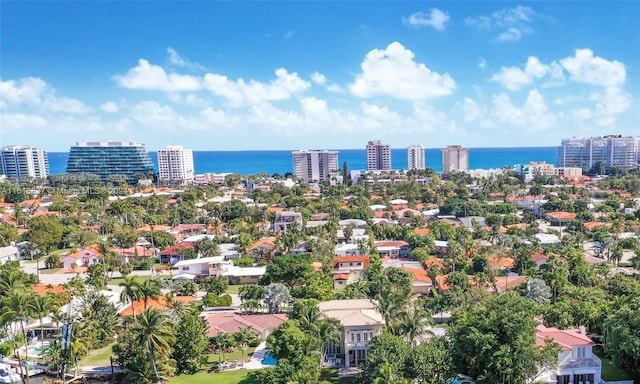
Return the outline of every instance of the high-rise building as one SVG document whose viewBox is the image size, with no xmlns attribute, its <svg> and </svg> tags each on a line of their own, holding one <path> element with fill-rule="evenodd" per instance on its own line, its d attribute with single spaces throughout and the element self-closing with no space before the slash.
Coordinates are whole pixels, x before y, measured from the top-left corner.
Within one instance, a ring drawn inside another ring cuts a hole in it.
<svg viewBox="0 0 640 384">
<path fill-rule="evenodd" d="M 372 141 L 369 141 L 366 147 L 366 156 L 367 170 L 391 170 L 391 149 L 390 145 L 382 144 L 380 140 L 376 140 Z"/>
<path fill-rule="evenodd" d="M 407 170 L 420 170 L 425 169 L 425 154 L 424 145 L 413 144 L 408 147 L 407 152 L 407 165 L 408 163 Z"/>
<path fill-rule="evenodd" d="M 459 145 L 450 145 L 442 150 L 443 156 L 443 173 L 445 174 L 455 172 L 465 171 L 468 170 L 468 149 L 463 147 Z"/>
<path fill-rule="evenodd" d="M 298 180 L 303 180 L 308 183 L 315 182 L 329 182 L 331 178 L 331 173 L 338 171 L 338 151 L 318 150 L 301 150 L 292 152 L 294 174 Z"/>
<path fill-rule="evenodd" d="M 154 167 L 144 145 L 134 141 L 97 141 L 89 142 L 85 141 L 83 142 L 77 142 L 76 145 L 71 147 L 66 170 L 67 173 L 88 173 L 97 175 L 104 181 L 108 181 L 109 176 L 124 176 L 129 183 L 135 183 L 141 177 L 149 177 L 154 175 Z"/>
<path fill-rule="evenodd" d="M 19 180 L 30 178 L 46 178 L 49 174 L 49 166 L 48 155 L 43 149 L 26 146 L 15 145 L 2 148 L 0 155 L 0 174 L 4 174 L 8 178 L 15 178 Z"/>
<path fill-rule="evenodd" d="M 191 149 L 186 149 L 181 146 L 167 146 L 166 148 L 158 151 L 157 153 L 159 172 L 159 179 L 171 182 L 185 182 L 189 183 L 194 181 L 195 176 L 194 167 L 193 154 Z"/>
<path fill-rule="evenodd" d="M 640 156 L 640 136 L 632 137 L 632 136 L 610 135 L 612 136 L 582 138 L 584 137 L 575 137 L 562 140 L 558 152 L 558 166 L 563 167 L 580 167 L 584 169 L 590 169 L 600 162 L 606 169 L 614 166 L 627 168 L 639 166 Z"/>
</svg>

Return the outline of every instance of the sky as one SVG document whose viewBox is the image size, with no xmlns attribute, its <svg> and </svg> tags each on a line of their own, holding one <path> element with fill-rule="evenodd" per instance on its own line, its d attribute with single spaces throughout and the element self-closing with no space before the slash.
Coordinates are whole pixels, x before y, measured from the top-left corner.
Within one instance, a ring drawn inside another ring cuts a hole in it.
<svg viewBox="0 0 640 384">
<path fill-rule="evenodd" d="M 364 148 L 369 140 L 378 139 L 396 149 L 419 143 L 430 149 L 455 144 L 471 147 L 557 146 L 564 137 L 618 134 L 640 135 L 640 10 L 639 1 L 450 2 L 364 1 L 216 2 L 84 1 L 0 1 L 0 145 L 26 144 L 52 151 L 66 151 L 78 140 L 137 140 L 153 151 L 174 144 L 197 150 L 321 149 Z"/>
</svg>

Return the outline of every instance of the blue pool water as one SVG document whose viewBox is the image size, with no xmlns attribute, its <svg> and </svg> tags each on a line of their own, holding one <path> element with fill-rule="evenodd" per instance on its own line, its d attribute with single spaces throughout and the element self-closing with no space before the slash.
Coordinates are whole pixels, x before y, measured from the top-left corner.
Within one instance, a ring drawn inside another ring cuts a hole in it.
<svg viewBox="0 0 640 384">
<path fill-rule="evenodd" d="M 274 366 L 277 364 L 277 360 L 269 354 L 271 353 L 267 351 L 266 355 L 265 356 L 262 360 L 261 363 L 264 365 Z"/>
</svg>

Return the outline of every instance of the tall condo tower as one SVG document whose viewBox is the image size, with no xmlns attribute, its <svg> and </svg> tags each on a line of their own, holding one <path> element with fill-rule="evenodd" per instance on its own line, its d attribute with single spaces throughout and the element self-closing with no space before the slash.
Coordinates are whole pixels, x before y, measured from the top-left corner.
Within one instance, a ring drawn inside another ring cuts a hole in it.
<svg viewBox="0 0 640 384">
<path fill-rule="evenodd" d="M 375 140 L 373 141 L 369 141 L 366 147 L 367 170 L 391 170 L 391 149 L 390 145 L 380 143 L 380 140 Z"/>
<path fill-rule="evenodd" d="M 70 153 L 66 170 L 67 173 L 87 173 L 94 174 L 100 177 L 103 181 L 107 181 L 110 176 L 114 175 L 125 176 L 129 183 L 135 183 L 141 176 L 148 177 L 154 174 L 154 167 L 144 145 L 134 141 L 83 141 L 70 148 Z"/>
<path fill-rule="evenodd" d="M 188 183 L 193 182 L 195 178 L 193 154 L 191 149 L 186 149 L 181 146 L 173 145 L 158 151 L 157 153 L 159 172 L 159 179 L 171 182 L 184 182 Z"/>
<path fill-rule="evenodd" d="M 320 150 L 301 150 L 292 152 L 294 174 L 298 180 L 303 180 L 308 183 L 315 182 L 329 182 L 331 177 L 331 173 L 338 171 L 338 151 Z"/>
<path fill-rule="evenodd" d="M 408 147 L 407 152 L 407 158 L 408 170 L 420 170 L 425 169 L 425 150 L 423 145 L 413 144 Z"/>
<path fill-rule="evenodd" d="M 600 161 L 607 168 L 615 166 L 629 168 L 638 166 L 640 159 L 640 136 L 630 136 L 612 135 L 610 136 L 585 138 L 581 137 L 575 137 L 562 140 L 558 152 L 558 166 L 563 167 L 579 167 L 585 169 L 590 169 Z"/>
<path fill-rule="evenodd" d="M 445 174 L 455 172 L 464 171 L 468 170 L 468 149 L 463 147 L 459 145 L 450 145 L 442 150 L 443 156 L 443 173 Z"/>
<path fill-rule="evenodd" d="M 7 178 L 15 178 L 19 180 L 30 178 L 46 178 L 49 173 L 49 166 L 48 155 L 43 149 L 22 145 L 3 147 L 0 153 L 0 174 L 4 174 Z"/>
</svg>

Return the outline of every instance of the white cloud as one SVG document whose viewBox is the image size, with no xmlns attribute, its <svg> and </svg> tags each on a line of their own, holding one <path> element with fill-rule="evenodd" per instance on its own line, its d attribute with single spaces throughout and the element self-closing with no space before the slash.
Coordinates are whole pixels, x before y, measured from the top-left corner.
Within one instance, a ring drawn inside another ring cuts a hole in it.
<svg viewBox="0 0 640 384">
<path fill-rule="evenodd" d="M 482 57 L 480 57 L 478 61 L 478 67 L 482 69 L 486 68 L 487 66 L 487 60 Z"/>
<path fill-rule="evenodd" d="M 515 91 L 521 90 L 523 86 L 533 83 L 537 79 L 544 77 L 549 71 L 549 66 L 540 62 L 538 58 L 534 56 L 530 56 L 527 61 L 524 70 L 518 67 L 502 67 L 498 73 L 494 74 L 491 80 L 499 83 L 504 87 L 510 90 Z"/>
<path fill-rule="evenodd" d="M 436 8 L 431 8 L 428 13 L 422 12 L 417 12 L 412 14 L 407 18 L 403 18 L 403 22 L 404 24 L 415 28 L 419 28 L 424 26 L 428 26 L 440 31 L 445 30 L 446 24 L 450 21 L 450 17 L 448 13 L 442 11 Z"/>
<path fill-rule="evenodd" d="M 571 79 L 577 82 L 593 85 L 606 87 L 619 86 L 625 82 L 626 76 L 625 65 L 618 61 L 610 61 L 600 57 L 594 56 L 592 50 L 588 49 L 576 49 L 574 57 L 567 57 L 559 61 L 565 70 L 571 75 Z"/>
<path fill-rule="evenodd" d="M 423 64 L 419 64 L 414 61 L 414 53 L 398 42 L 392 42 L 385 50 L 376 49 L 369 51 L 361 65 L 362 73 L 358 74 L 354 82 L 348 86 L 352 94 L 361 97 L 369 97 L 384 95 L 406 100 L 419 100 L 448 95 L 452 93 L 455 87 L 455 82 L 448 73 L 442 75 L 432 71 Z"/>
<path fill-rule="evenodd" d="M 320 85 L 324 85 L 325 84 L 327 80 L 325 76 L 321 73 L 317 72 L 313 72 L 311 75 L 311 79 L 313 83 Z"/>
<path fill-rule="evenodd" d="M 468 17 L 464 20 L 466 24 L 477 28 L 486 30 L 497 29 L 502 30 L 495 39 L 497 42 L 512 42 L 519 41 L 524 34 L 529 34 L 534 32 L 531 26 L 533 20 L 538 14 L 531 8 L 526 6 L 518 5 L 517 7 L 511 8 L 505 8 L 495 12 L 487 16 Z"/>
<path fill-rule="evenodd" d="M 117 113 L 119 109 L 117 105 L 113 102 L 112 101 L 108 101 L 108 102 L 103 103 L 100 107 L 101 110 L 106 113 Z"/>
<path fill-rule="evenodd" d="M 235 81 L 228 79 L 226 76 L 214 74 L 206 74 L 204 78 L 204 87 L 216 95 L 226 98 L 232 106 L 238 107 L 246 105 L 252 105 L 259 104 L 266 101 L 274 101 L 290 99 L 295 95 L 302 93 L 311 87 L 312 84 L 300 78 L 297 73 L 290 73 L 284 68 L 280 68 L 275 71 L 276 79 L 268 83 L 259 82 L 254 80 L 246 82 L 242 78 Z"/>
<path fill-rule="evenodd" d="M 614 115 L 619 114 L 625 111 L 630 107 L 632 99 L 631 95 L 623 91 L 616 87 L 608 87 L 602 92 L 597 92 L 591 95 L 592 100 L 596 101 L 596 111 L 601 115 Z"/>
<path fill-rule="evenodd" d="M 16 80 L 0 81 L 0 109 L 7 109 L 11 107 L 18 108 L 22 107 L 27 108 L 33 108 L 42 113 L 53 112 L 69 114 L 81 114 L 89 112 L 90 108 L 80 101 L 76 99 L 65 97 L 59 97 L 55 95 L 55 90 L 49 86 L 46 82 L 39 78 L 29 77 Z"/>
<path fill-rule="evenodd" d="M 157 90 L 169 92 L 188 91 L 197 90 L 201 88 L 201 82 L 199 78 L 194 76 L 177 74 L 173 73 L 167 74 L 163 68 L 159 66 L 150 64 L 146 59 L 140 59 L 137 66 L 131 69 L 125 75 L 116 75 L 113 77 L 117 84 L 122 87 L 130 89 Z"/>
<path fill-rule="evenodd" d="M 472 99 L 464 96 L 462 108 L 464 115 L 463 117 L 464 121 L 473 122 L 478 120 L 484 117 L 485 113 L 484 109 L 476 102 Z"/>
<path fill-rule="evenodd" d="M 175 66 L 180 67 L 184 67 L 190 69 L 201 70 L 203 71 L 207 69 L 199 63 L 192 62 L 188 59 L 182 56 L 172 47 L 167 48 L 168 58 L 169 64 Z"/>
<path fill-rule="evenodd" d="M 557 117 L 549 109 L 545 101 L 543 96 L 537 89 L 533 89 L 529 93 L 525 103 L 520 107 L 515 106 L 511 101 L 509 96 L 505 92 L 493 97 L 493 117 L 499 122 L 508 127 L 516 127 L 531 131 L 545 130 L 557 126 Z"/>
</svg>

